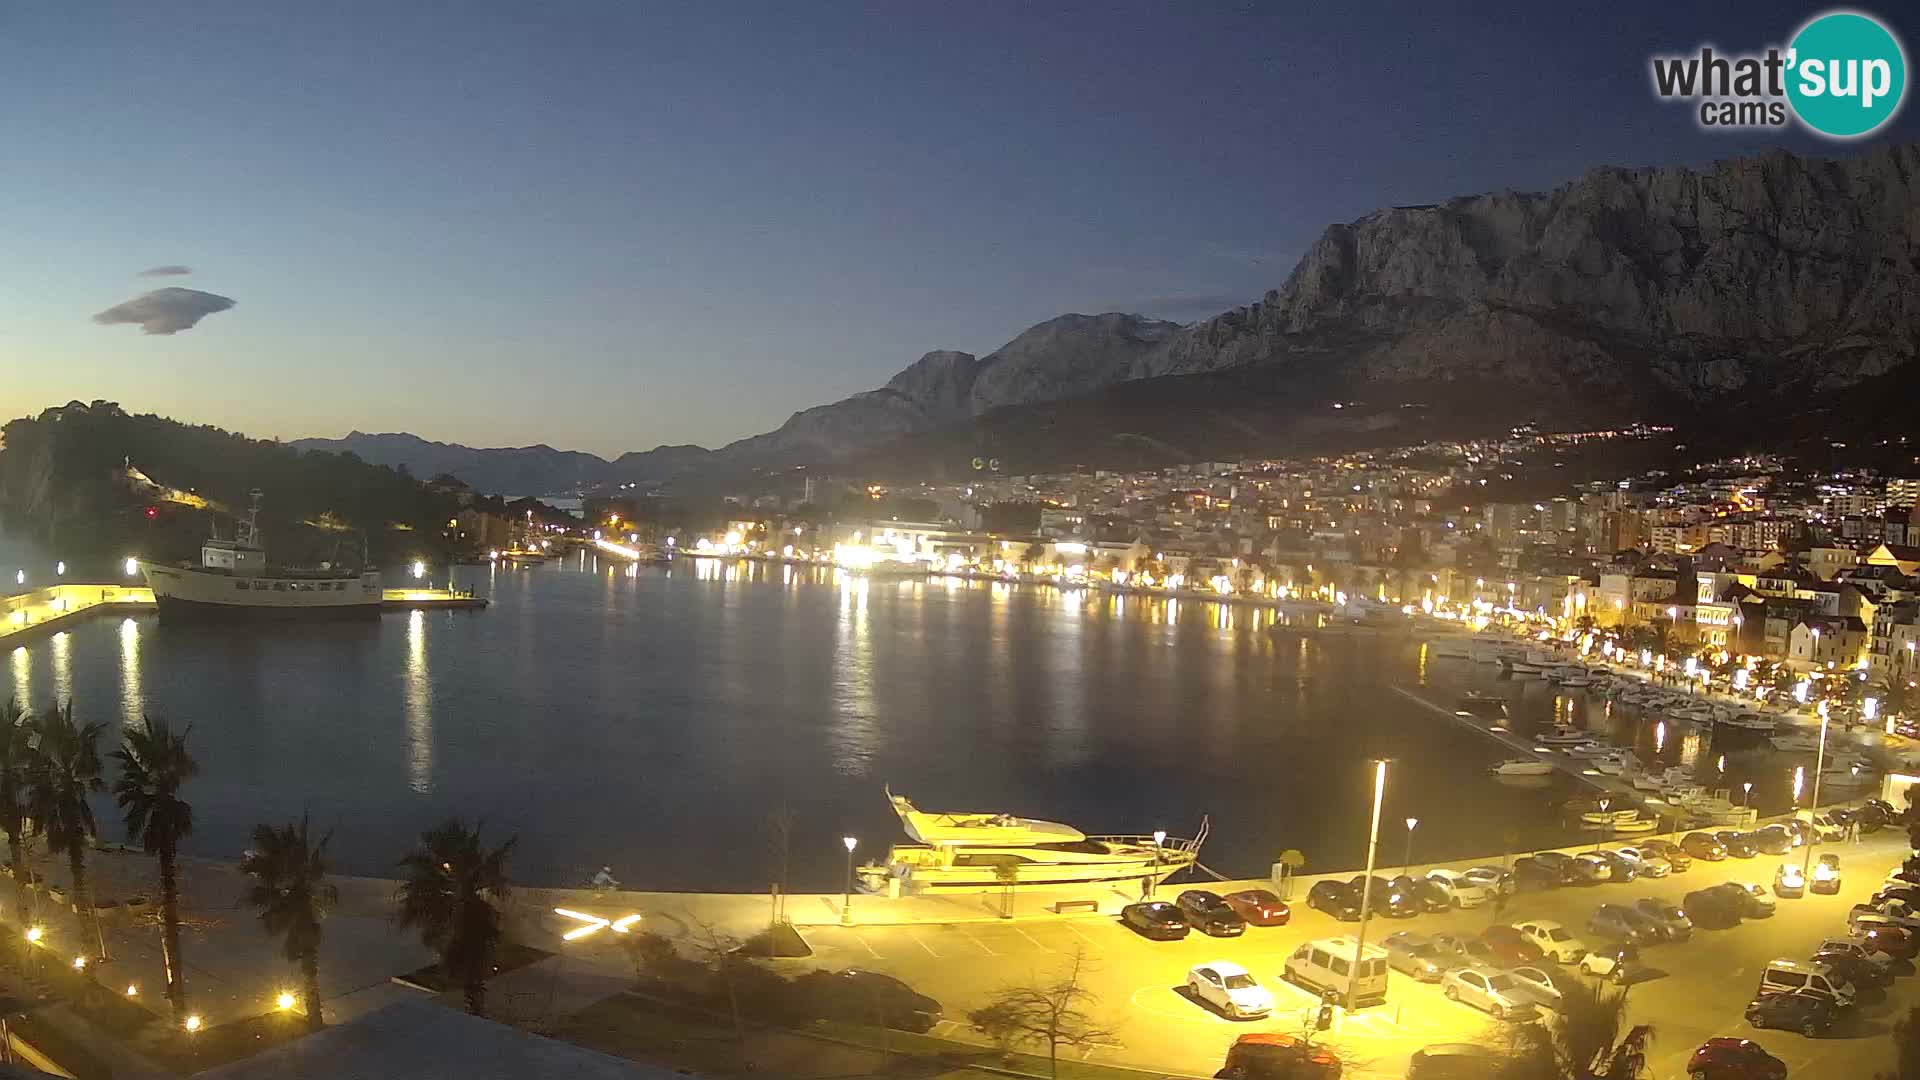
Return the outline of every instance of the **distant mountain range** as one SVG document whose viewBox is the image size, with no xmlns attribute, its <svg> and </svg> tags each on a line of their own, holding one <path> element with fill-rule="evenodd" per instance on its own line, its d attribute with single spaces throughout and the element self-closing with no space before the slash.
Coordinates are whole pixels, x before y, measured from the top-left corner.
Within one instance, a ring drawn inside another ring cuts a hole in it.
<svg viewBox="0 0 1920 1080">
<path fill-rule="evenodd" d="M 1064 315 L 1035 326 L 986 357 L 930 351 L 878 389 L 796 413 L 779 429 L 713 450 L 681 445 L 604 459 L 545 447 L 479 451 L 400 435 L 362 435 L 294 444 L 346 450 L 426 476 L 447 471 L 489 492 L 531 493 L 609 482 L 672 480 L 725 470 L 852 462 L 871 469 L 953 467 L 980 452 L 1007 459 L 1009 470 L 1305 448 L 1333 441 L 1524 419 L 1553 424 L 1666 415 L 1706 416 L 1736 406 L 1749 418 L 1796 413 L 1856 390 L 1886 388 L 1910 400 L 1920 335 L 1920 147 L 1909 143 L 1834 162 L 1777 152 L 1723 161 L 1708 169 L 1602 167 L 1547 193 L 1501 192 L 1383 210 L 1326 230 L 1281 286 L 1249 305 L 1186 327 L 1129 314 Z"/>
</svg>

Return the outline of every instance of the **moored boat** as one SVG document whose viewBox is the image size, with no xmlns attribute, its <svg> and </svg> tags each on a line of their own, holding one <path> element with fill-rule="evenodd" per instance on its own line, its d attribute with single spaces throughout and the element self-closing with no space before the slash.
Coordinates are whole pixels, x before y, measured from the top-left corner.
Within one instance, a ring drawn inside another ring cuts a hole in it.
<svg viewBox="0 0 1920 1080">
<path fill-rule="evenodd" d="M 1489 771 L 1499 776 L 1543 776 L 1551 774 L 1554 770 L 1552 763 L 1543 760 L 1526 758 L 1516 758 L 1501 762 L 1491 767 Z"/>
<path fill-rule="evenodd" d="M 382 609 L 384 592 L 378 573 L 342 570 L 327 565 L 313 570 L 269 569 L 263 536 L 257 522 L 261 493 L 255 490 L 247 517 L 237 522 L 234 539 L 211 538 L 203 544 L 199 566 L 138 563 L 153 593 L 161 620 L 273 620 L 376 617 Z"/>
</svg>

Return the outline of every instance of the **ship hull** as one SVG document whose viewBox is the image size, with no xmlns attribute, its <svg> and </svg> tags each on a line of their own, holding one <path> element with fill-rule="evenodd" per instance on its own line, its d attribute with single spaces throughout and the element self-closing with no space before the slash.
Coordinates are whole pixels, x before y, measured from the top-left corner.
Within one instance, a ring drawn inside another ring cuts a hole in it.
<svg viewBox="0 0 1920 1080">
<path fill-rule="evenodd" d="M 384 594 L 377 574 L 330 578 L 249 577 L 202 570 L 147 565 L 142 567 L 163 621 L 292 621 L 373 618 L 382 611 Z"/>
<path fill-rule="evenodd" d="M 301 607 L 260 605 L 250 606 L 214 603 L 156 594 L 157 611 L 162 621 L 203 622 L 346 620 L 377 618 L 383 609 L 380 602 Z"/>
</svg>

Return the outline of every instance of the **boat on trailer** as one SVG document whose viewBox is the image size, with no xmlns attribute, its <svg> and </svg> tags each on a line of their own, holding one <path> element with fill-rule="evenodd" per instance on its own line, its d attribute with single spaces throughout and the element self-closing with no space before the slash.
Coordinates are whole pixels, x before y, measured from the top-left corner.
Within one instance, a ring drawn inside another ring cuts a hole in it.
<svg viewBox="0 0 1920 1080">
<path fill-rule="evenodd" d="M 922 811 L 909 798 L 887 791 L 887 796 L 912 844 L 893 844 L 884 862 L 873 861 L 858 870 L 863 889 L 884 893 L 896 879 L 901 892 L 998 890 L 1009 887 L 1056 887 L 1151 880 L 1156 884 L 1196 864 L 1199 851 L 1211 827 L 1205 818 L 1193 838 L 1156 837 L 1149 835 L 1090 835 L 1063 823 L 1002 813 Z"/>
</svg>

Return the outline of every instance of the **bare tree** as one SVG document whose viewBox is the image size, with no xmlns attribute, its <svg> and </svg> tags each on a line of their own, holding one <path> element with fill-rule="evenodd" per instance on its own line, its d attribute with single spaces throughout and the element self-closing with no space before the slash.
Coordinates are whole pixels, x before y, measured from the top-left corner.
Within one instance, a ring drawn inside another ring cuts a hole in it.
<svg viewBox="0 0 1920 1080">
<path fill-rule="evenodd" d="M 686 919 L 692 931 L 689 936 L 689 945 L 698 958 L 711 970 L 721 983 L 726 993 L 736 1039 L 743 1038 L 744 1028 L 736 979 L 737 969 L 743 958 L 737 956 L 740 945 L 738 940 L 719 931 L 714 924 L 699 919 L 688 912 Z"/>
<path fill-rule="evenodd" d="M 1059 1048 L 1085 1048 L 1113 1039 L 1114 1032 L 1097 1024 L 1088 1011 L 1097 1001 L 1097 996 L 1081 984 L 1086 967 L 1084 950 L 1076 949 L 1066 970 L 1056 980 L 1044 984 L 1008 987 L 999 992 L 985 1005 L 968 1014 L 971 1026 L 1004 1048 L 1020 1043 L 1045 1044 L 1049 1058 L 1049 1076 L 1057 1078 Z"/>
</svg>

